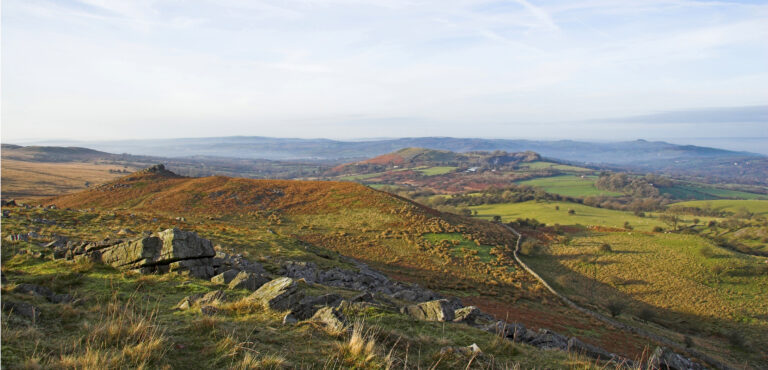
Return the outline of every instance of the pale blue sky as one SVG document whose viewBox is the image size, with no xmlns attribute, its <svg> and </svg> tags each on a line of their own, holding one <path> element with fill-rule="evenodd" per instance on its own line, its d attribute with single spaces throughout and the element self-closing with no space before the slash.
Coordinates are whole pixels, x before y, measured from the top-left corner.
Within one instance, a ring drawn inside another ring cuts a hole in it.
<svg viewBox="0 0 768 370">
<path fill-rule="evenodd" d="M 768 136 L 768 1 L 615 0 L 549 1 L 286 0 L 274 1 L 219 0 L 201 1 L 88 0 L 79 1 L 3 0 L 2 5 L 2 142 L 42 139 L 108 139 L 242 135 L 345 138 L 423 136 L 530 138 L 619 139 L 737 136 Z"/>
</svg>

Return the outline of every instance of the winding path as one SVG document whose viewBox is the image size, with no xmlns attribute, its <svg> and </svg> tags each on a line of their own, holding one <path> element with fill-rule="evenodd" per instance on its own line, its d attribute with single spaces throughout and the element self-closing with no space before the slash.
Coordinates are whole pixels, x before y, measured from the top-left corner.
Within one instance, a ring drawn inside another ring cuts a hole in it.
<svg viewBox="0 0 768 370">
<path fill-rule="evenodd" d="M 628 325 L 615 320 L 597 312 L 578 305 L 564 295 L 559 293 L 553 288 L 537 273 L 520 259 L 518 254 L 523 236 L 508 225 L 503 223 L 499 223 L 515 235 L 517 238 L 513 254 L 515 260 L 521 266 L 530 274 L 534 277 L 548 290 L 564 302 L 568 306 L 618 329 L 632 333 L 672 348 L 680 352 L 685 353 L 691 357 L 697 358 L 719 369 L 726 370 L 731 370 L 732 368 L 713 358 L 697 350 L 685 347 L 679 343 L 662 336 L 652 333 L 644 329 Z"/>
</svg>

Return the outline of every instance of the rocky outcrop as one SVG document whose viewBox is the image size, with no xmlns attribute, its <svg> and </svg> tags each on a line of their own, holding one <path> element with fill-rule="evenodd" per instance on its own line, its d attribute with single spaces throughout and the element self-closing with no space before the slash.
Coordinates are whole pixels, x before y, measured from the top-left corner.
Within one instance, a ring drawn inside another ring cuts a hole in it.
<svg viewBox="0 0 768 370">
<path fill-rule="evenodd" d="M 423 302 L 443 298 L 441 295 L 413 284 L 409 284 L 393 281 L 382 274 L 361 263 L 356 263 L 358 271 L 335 268 L 324 270 L 319 269 L 315 263 L 309 262 L 299 262 L 289 261 L 284 264 L 285 275 L 297 279 L 303 279 L 308 282 L 320 284 L 365 292 L 374 292 L 389 295 L 398 299 L 414 302 Z"/>
</svg>

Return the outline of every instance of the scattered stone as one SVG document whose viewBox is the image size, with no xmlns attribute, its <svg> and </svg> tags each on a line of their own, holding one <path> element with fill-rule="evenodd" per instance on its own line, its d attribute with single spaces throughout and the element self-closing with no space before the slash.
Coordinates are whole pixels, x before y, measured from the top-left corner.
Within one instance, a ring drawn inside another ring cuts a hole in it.
<svg viewBox="0 0 768 370">
<path fill-rule="evenodd" d="M 681 355 L 676 353 L 665 347 L 657 347 L 652 354 L 648 363 L 650 369 L 688 370 L 700 370 L 705 369 L 705 367 Z"/>
<path fill-rule="evenodd" d="M 230 281 L 228 285 L 229 289 L 245 289 L 249 290 L 254 291 L 258 289 L 263 285 L 269 281 L 269 279 L 251 272 L 241 271 Z"/>
<path fill-rule="evenodd" d="M 472 345 L 464 347 L 452 346 L 443 347 L 440 351 L 440 355 L 457 355 L 465 357 L 475 357 L 483 353 L 482 352 L 475 342 Z"/>
<path fill-rule="evenodd" d="M 226 300 L 226 293 L 222 290 L 216 290 L 206 293 L 199 293 L 183 298 L 176 307 L 181 310 L 185 310 L 190 308 L 197 304 L 201 306 L 208 305 L 214 305 L 222 302 Z"/>
<path fill-rule="evenodd" d="M 569 338 L 566 337 L 560 334 L 547 329 L 541 329 L 531 338 L 524 338 L 525 342 L 538 348 L 551 349 L 567 350 Z"/>
<path fill-rule="evenodd" d="M 229 269 L 211 278 L 211 282 L 218 284 L 228 284 L 237 276 L 240 271 L 235 269 Z"/>
<path fill-rule="evenodd" d="M 477 327 L 481 327 L 486 326 L 495 322 L 494 318 L 490 315 L 482 312 L 481 310 L 474 306 L 470 306 L 457 309 L 454 312 L 454 317 L 453 321 L 458 322 L 465 323 L 471 326 Z"/>
<path fill-rule="evenodd" d="M 265 307 L 274 310 L 281 311 L 289 309 L 299 304 L 304 295 L 299 291 L 297 283 L 294 279 L 287 277 L 283 277 L 275 279 L 264 284 L 248 297 L 249 300 L 261 303 Z"/>
<path fill-rule="evenodd" d="M 413 305 L 406 306 L 401 309 L 401 312 L 420 320 L 431 321 L 452 321 L 454 318 L 454 311 L 451 302 L 446 299 L 440 299 Z"/>
<path fill-rule="evenodd" d="M 14 289 L 15 292 L 39 296 L 45 298 L 49 301 L 56 304 L 69 302 L 73 301 L 73 297 L 68 294 L 58 294 L 53 292 L 49 288 L 37 285 L 24 283 L 16 286 Z"/>
<path fill-rule="evenodd" d="M 311 317 L 311 321 L 317 322 L 324 326 L 327 331 L 334 334 L 341 334 L 347 329 L 346 319 L 339 309 L 330 307 L 324 307 L 320 309 Z"/>
<path fill-rule="evenodd" d="M 38 320 L 41 312 L 37 307 L 31 304 L 24 302 L 17 302 L 11 301 L 7 299 L 1 299 L 0 304 L 4 311 L 24 317 L 35 322 Z"/>
</svg>

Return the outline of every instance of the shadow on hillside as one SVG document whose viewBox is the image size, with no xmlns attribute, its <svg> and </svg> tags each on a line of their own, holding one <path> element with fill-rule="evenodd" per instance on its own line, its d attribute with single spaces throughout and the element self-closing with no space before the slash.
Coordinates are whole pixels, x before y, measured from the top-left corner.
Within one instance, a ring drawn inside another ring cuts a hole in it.
<svg viewBox="0 0 768 370">
<path fill-rule="evenodd" d="M 693 337 L 695 343 L 699 343 L 716 341 L 716 357 L 725 356 L 730 363 L 744 363 L 746 357 L 751 365 L 760 368 L 768 365 L 760 357 L 758 348 L 762 343 L 768 343 L 768 333 L 763 326 L 756 323 L 740 322 L 728 319 L 715 317 L 718 313 L 714 312 L 710 315 L 698 315 L 660 307 L 640 301 L 642 297 L 660 293 L 654 290 L 635 293 L 630 295 L 619 290 L 616 286 L 633 285 L 654 287 L 652 283 L 639 279 L 632 279 L 620 281 L 612 285 L 597 280 L 571 269 L 560 260 L 533 258 L 524 258 L 526 262 L 546 280 L 553 288 L 562 293 L 581 306 L 594 310 L 606 316 L 612 317 L 607 307 L 610 303 L 619 302 L 624 304 L 626 308 L 615 318 L 630 325 L 665 332 L 665 336 L 682 344 L 684 335 Z M 559 258 L 571 260 L 580 258 L 579 256 L 567 256 Z M 695 345 L 694 348 L 711 352 L 711 349 Z M 732 357 L 734 353 L 738 353 L 739 359 Z M 733 335 L 738 335 L 739 339 L 734 339 Z M 745 344 L 735 344 L 741 340 Z"/>
</svg>

